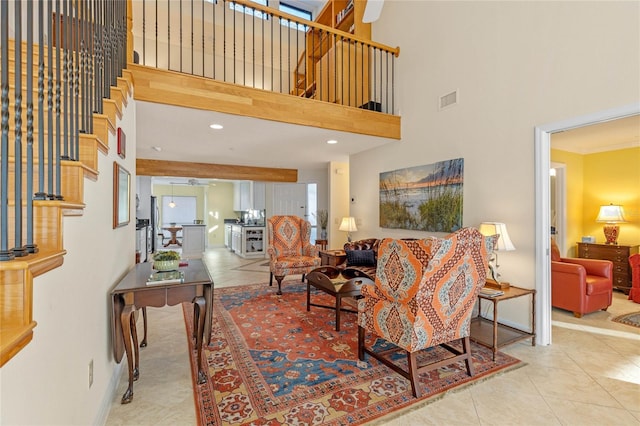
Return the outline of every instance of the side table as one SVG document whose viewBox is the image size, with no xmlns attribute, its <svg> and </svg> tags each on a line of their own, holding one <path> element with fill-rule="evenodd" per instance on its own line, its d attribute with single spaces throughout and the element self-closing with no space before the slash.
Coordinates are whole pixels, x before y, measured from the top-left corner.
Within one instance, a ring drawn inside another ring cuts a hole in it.
<svg viewBox="0 0 640 426">
<path fill-rule="evenodd" d="M 470 331 L 470 339 L 484 346 L 491 348 L 493 352 L 493 361 L 499 348 L 524 339 L 531 338 L 531 344 L 535 347 L 535 289 L 527 289 L 511 286 L 503 290 L 504 294 L 492 297 L 478 294 L 478 315 L 471 320 Z M 513 327 L 503 324 L 498 321 L 498 303 L 527 295 L 531 295 L 531 305 L 532 319 L 531 332 Z M 489 319 L 482 316 L 482 300 L 493 302 L 493 318 Z"/>
<path fill-rule="evenodd" d="M 320 250 L 319 253 L 321 260 L 321 265 L 336 266 L 343 264 L 346 260 L 346 254 L 344 250 Z"/>
<path fill-rule="evenodd" d="M 326 239 L 316 239 L 314 244 L 320 248 L 320 250 L 326 250 L 328 245 L 328 240 Z"/>
<path fill-rule="evenodd" d="M 307 275 L 307 311 L 310 311 L 311 306 L 335 309 L 336 313 L 336 331 L 340 331 L 340 315 L 342 311 L 356 313 L 358 311 L 342 307 L 342 298 L 349 298 L 358 299 L 361 295 L 360 287 L 364 284 L 374 285 L 373 281 L 364 277 L 358 277 L 349 279 L 341 275 L 341 271 L 333 266 L 325 266 L 314 269 Z M 313 287 L 335 297 L 336 301 L 335 306 L 333 306 L 311 303 L 311 287 Z"/>
</svg>

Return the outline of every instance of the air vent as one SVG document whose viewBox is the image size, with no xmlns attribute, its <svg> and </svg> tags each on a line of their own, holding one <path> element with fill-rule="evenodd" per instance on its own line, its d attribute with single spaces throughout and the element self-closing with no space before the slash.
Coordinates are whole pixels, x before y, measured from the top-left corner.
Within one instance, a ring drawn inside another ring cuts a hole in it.
<svg viewBox="0 0 640 426">
<path fill-rule="evenodd" d="M 456 88 L 456 90 L 450 93 L 443 95 L 439 98 L 439 109 L 441 110 L 452 106 L 457 104 L 458 102 L 458 91 Z"/>
</svg>

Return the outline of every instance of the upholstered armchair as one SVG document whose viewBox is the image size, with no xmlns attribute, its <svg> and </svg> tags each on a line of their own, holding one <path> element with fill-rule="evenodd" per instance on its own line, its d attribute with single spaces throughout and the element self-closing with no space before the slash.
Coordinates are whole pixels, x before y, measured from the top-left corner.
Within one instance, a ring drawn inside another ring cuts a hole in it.
<svg viewBox="0 0 640 426">
<path fill-rule="evenodd" d="M 320 265 L 320 257 L 318 257 L 318 248 L 310 243 L 311 226 L 309 222 L 297 216 L 271 216 L 267 222 L 268 244 L 267 253 L 269 257 L 270 275 L 270 287 L 275 276 L 278 286 L 277 295 L 282 294 L 281 287 L 282 281 L 286 275 L 301 274 L 303 282 L 306 274 Z"/>
<path fill-rule="evenodd" d="M 606 260 L 579 258 L 562 258 L 557 245 L 552 238 L 551 247 L 551 274 L 552 306 L 561 309 L 572 311 L 575 317 L 580 318 L 585 314 L 601 310 L 606 311 L 611 304 L 613 288 L 612 282 L 613 262 Z"/>
<path fill-rule="evenodd" d="M 480 288 L 484 286 L 488 267 L 488 258 L 497 236 L 486 237 L 474 228 L 464 228 L 444 238 L 431 238 L 416 240 L 383 239 L 379 246 L 375 285 L 363 286 L 361 292 L 363 297 L 358 304 L 358 357 L 363 361 L 366 352 L 409 380 L 415 397 L 422 396 L 422 389 L 418 382 L 418 374 L 463 360 L 470 376 L 474 375 L 469 337 L 472 312 Z M 427 365 L 419 365 L 419 351 L 440 345 L 455 355 Z M 392 361 L 392 354 L 401 350 L 407 354 L 407 369 Z M 393 345 L 384 345 L 376 338 L 380 338 Z M 449 343 L 460 341 L 461 349 Z M 368 334 L 372 335 L 369 346 L 365 340 Z M 377 350 L 382 346 L 391 346 L 391 349 Z"/>
<path fill-rule="evenodd" d="M 636 303 L 640 303 L 640 254 L 637 253 L 630 256 L 629 261 L 632 271 L 632 286 L 629 293 L 628 299 Z"/>
</svg>

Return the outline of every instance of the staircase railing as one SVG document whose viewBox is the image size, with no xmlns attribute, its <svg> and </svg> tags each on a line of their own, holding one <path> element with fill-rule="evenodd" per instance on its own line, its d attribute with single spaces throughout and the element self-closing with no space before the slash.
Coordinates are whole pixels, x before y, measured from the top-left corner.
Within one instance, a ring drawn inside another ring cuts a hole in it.
<svg viewBox="0 0 640 426">
<path fill-rule="evenodd" d="M 147 66 L 199 76 L 244 86 L 394 114 L 395 110 L 394 82 L 395 78 L 395 57 L 399 55 L 399 50 L 323 25 L 293 16 L 251 1 L 239 0 L 141 0 L 133 3 L 134 62 Z"/>
<path fill-rule="evenodd" d="M 0 198 L 0 260 L 6 261 L 38 252 L 37 237 L 34 233 L 33 212 L 33 200 L 63 200 L 61 164 L 65 161 L 78 161 L 80 152 L 79 144 L 80 134 L 93 132 L 93 113 L 103 113 L 103 98 L 109 98 L 111 87 L 115 86 L 127 62 L 127 2 L 119 0 L 1 0 L 0 5 L 0 76 L 1 98 Z"/>
</svg>

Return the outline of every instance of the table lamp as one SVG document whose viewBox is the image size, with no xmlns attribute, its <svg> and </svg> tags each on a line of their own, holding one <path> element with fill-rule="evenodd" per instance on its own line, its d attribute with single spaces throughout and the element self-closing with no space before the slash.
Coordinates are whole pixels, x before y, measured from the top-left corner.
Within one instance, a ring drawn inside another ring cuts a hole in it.
<svg viewBox="0 0 640 426">
<path fill-rule="evenodd" d="M 606 240 L 606 244 L 612 244 L 617 245 L 617 241 L 619 234 L 619 226 L 616 224 L 626 222 L 622 206 L 610 204 L 606 206 L 601 206 L 595 222 L 605 223 L 603 229 Z"/>
<path fill-rule="evenodd" d="M 339 228 L 340 231 L 345 231 L 347 232 L 347 236 L 348 242 L 351 242 L 351 232 L 357 231 L 357 229 L 354 217 L 343 217 Z"/>
<path fill-rule="evenodd" d="M 482 222 L 479 228 L 480 233 L 486 236 L 499 235 L 499 237 L 495 245 L 489 261 L 489 267 L 493 280 L 499 287 L 508 287 L 508 283 L 501 283 L 498 268 L 499 268 L 497 251 L 511 251 L 515 250 L 515 247 L 510 239 L 505 223 L 493 222 Z"/>
</svg>

